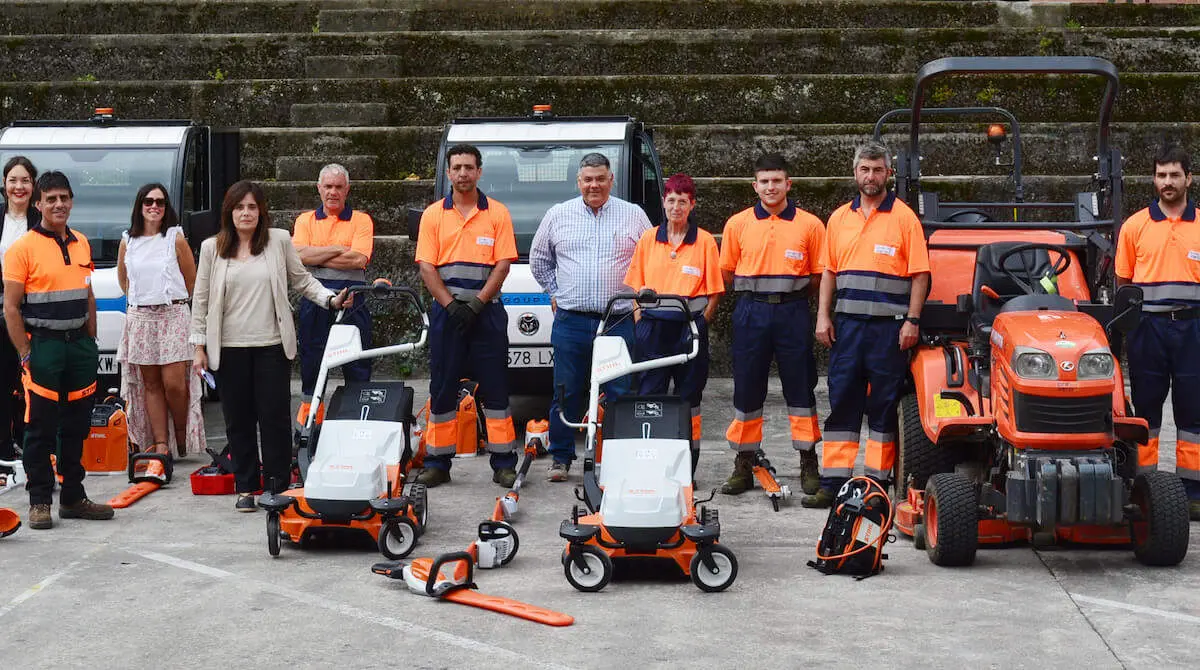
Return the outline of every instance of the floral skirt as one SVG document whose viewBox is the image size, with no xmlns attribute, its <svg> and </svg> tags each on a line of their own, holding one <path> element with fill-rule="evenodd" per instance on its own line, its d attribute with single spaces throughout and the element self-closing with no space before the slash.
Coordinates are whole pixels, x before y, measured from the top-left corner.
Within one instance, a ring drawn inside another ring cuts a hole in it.
<svg viewBox="0 0 1200 670">
<path fill-rule="evenodd" d="M 121 396 L 125 401 L 130 441 L 146 450 L 154 441 L 149 417 L 145 410 L 143 378 L 139 366 L 187 362 L 188 395 L 187 442 L 184 449 L 177 449 L 172 419 L 168 410 L 167 433 L 171 451 L 176 454 L 203 453 L 206 443 L 201 403 L 201 379 L 190 370 L 192 347 L 188 343 L 190 323 L 190 310 L 186 303 L 128 309 L 124 330 L 117 354 L 122 370 Z"/>
</svg>

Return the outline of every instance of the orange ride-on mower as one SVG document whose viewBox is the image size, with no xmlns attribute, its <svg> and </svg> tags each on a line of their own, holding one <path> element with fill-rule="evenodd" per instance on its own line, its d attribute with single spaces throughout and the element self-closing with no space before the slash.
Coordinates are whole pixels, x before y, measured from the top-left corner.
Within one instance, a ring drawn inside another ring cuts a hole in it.
<svg viewBox="0 0 1200 670">
<path fill-rule="evenodd" d="M 566 579 L 576 589 L 587 592 L 600 591 L 610 582 L 614 571 L 613 560 L 631 557 L 650 557 L 673 561 L 702 591 L 723 591 L 736 580 L 738 564 L 733 552 L 719 543 L 720 526 L 716 510 L 709 510 L 694 499 L 690 460 L 691 410 L 686 400 L 677 396 L 626 396 L 608 401 L 604 411 L 602 459 L 597 448 L 598 438 L 600 385 L 640 371 L 673 366 L 695 358 L 700 347 L 696 323 L 691 323 L 691 349 L 685 353 L 633 363 L 623 337 L 604 335 L 614 305 L 633 298 L 642 309 L 677 310 L 690 317 L 686 300 L 677 296 L 659 295 L 648 289 L 638 294 L 621 294 L 611 299 L 594 338 L 587 419 L 575 424 L 562 417 L 566 425 L 586 431 L 582 489 L 575 492 L 587 509 L 574 508 L 571 518 L 562 522 L 559 533 L 568 542 L 561 559 Z"/>
<path fill-rule="evenodd" d="M 1122 158 L 1108 143 L 1108 126 L 1118 87 L 1116 67 L 1101 58 L 946 58 L 926 64 L 917 75 L 907 151 L 899 153 L 896 193 L 920 213 L 929 244 L 933 282 L 921 323 L 921 339 L 911 363 L 912 392 L 900 401 L 899 446 L 894 475 L 897 488 L 896 526 L 940 566 L 972 564 L 978 545 L 1030 540 L 1036 547 L 1059 542 L 1130 545 L 1137 559 L 1146 565 L 1175 565 L 1185 557 L 1189 540 L 1188 504 L 1180 478 L 1169 472 L 1138 472 L 1137 448 L 1149 440 L 1146 421 L 1133 417 L 1110 335 L 1131 330 L 1141 317 L 1141 291 L 1130 285 L 1113 292 L 1112 255 L 1121 220 Z M 1010 111 L 996 108 L 920 109 L 930 81 L 948 74 L 1023 75 L 1049 74 L 1100 77 L 1106 85 L 1100 108 L 1096 172 L 1091 175 L 1091 189 L 1066 202 L 1030 202 L 1023 198 L 1019 125 Z M 1005 132 L 993 125 L 988 138 L 998 147 L 996 164 L 1009 166 L 1016 194 L 1006 202 L 943 202 L 933 191 L 921 188 L 920 122 L 929 114 L 1005 116 L 1013 128 L 1011 164 L 999 159 Z"/>
<path fill-rule="evenodd" d="M 376 542 L 381 553 L 394 560 L 410 554 L 425 526 L 428 508 L 424 486 L 405 483 L 413 452 L 413 388 L 399 381 L 347 382 L 333 392 L 325 410 L 324 421 L 317 425 L 316 417 L 326 389 L 330 370 L 352 361 L 411 353 L 425 344 L 429 324 L 417 294 L 409 287 L 393 287 L 381 278 L 369 286 L 354 286 L 349 292 L 357 300 L 397 301 L 419 314 L 421 328 L 418 340 L 364 350 L 357 326 L 342 322 L 344 310 L 339 312 L 329 334 L 305 427 L 301 431 L 297 459 L 304 486 L 260 497 L 258 503 L 267 513 L 267 538 L 269 554 L 278 556 L 282 539 L 301 545 L 315 532 L 368 534 Z M 278 490 L 277 486 L 268 481 L 268 489 Z"/>
</svg>

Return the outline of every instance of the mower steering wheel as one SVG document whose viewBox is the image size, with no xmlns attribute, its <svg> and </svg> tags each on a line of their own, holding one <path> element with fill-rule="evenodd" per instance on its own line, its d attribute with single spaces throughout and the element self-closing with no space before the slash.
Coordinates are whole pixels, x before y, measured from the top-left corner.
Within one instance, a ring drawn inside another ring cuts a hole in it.
<svg viewBox="0 0 1200 670">
<path fill-rule="evenodd" d="M 1033 276 L 1033 268 L 1029 266 L 1024 257 L 1022 257 L 1022 268 L 1028 281 L 1019 276 L 1007 266 L 1008 259 L 1017 254 L 1027 251 L 1040 249 L 1058 254 L 1058 258 L 1054 262 L 1051 268 L 1052 276 L 1057 277 L 1064 273 L 1071 265 L 1071 258 L 1070 253 L 1064 246 L 1046 243 L 1022 243 L 1014 246 L 1001 254 L 996 262 L 1003 273 L 1011 279 L 1029 295 L 1035 295 L 1039 293 L 1040 285 L 1037 278 Z"/>
</svg>

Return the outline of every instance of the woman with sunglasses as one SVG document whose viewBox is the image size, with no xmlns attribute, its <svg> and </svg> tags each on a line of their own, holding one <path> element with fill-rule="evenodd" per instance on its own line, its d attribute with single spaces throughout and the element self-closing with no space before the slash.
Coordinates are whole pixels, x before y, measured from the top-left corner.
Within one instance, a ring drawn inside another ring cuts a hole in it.
<svg viewBox="0 0 1200 670">
<path fill-rule="evenodd" d="M 196 276 L 195 261 L 163 184 L 151 183 L 140 188 L 134 200 L 130 229 L 123 234 L 118 254 L 118 280 L 128 302 L 123 334 L 117 356 L 123 367 L 121 394 L 125 400 L 131 441 L 144 451 L 170 455 L 172 441 L 178 456 L 201 452 L 205 445 L 203 421 L 200 406 L 200 379 L 189 373 L 193 350 L 188 342 L 191 317 L 189 303 Z"/>
<path fill-rule="evenodd" d="M 14 242 L 41 221 L 40 213 L 32 204 L 34 185 L 38 173 L 30 160 L 23 156 L 14 156 L 5 163 L 3 169 L 3 185 L 0 209 L 3 213 L 3 229 L 0 235 L 0 260 Z M 16 460 L 15 444 L 21 440 L 23 431 L 23 403 L 20 392 L 19 363 L 16 351 L 8 336 L 0 336 L 0 460 Z M 6 489 L 12 470 L 8 466 L 0 466 L 0 490 Z M 3 296 L 3 287 L 0 281 L 0 301 Z"/>
</svg>

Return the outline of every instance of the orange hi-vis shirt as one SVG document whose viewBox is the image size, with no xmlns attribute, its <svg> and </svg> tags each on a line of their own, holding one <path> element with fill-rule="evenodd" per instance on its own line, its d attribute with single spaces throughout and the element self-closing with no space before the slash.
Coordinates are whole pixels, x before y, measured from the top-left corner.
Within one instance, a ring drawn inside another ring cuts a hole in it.
<svg viewBox="0 0 1200 670">
<path fill-rule="evenodd" d="M 497 262 L 504 260 L 514 260 L 518 257 L 511 215 L 506 207 L 498 201 L 487 197 L 480 190 L 476 209 L 465 219 L 454 206 L 451 195 L 428 206 L 421 217 L 415 260 L 433 265 L 449 291 L 456 298 L 473 298 L 483 288 Z"/>
<path fill-rule="evenodd" d="M 336 217 L 328 215 L 321 205 L 316 210 L 304 212 L 296 218 L 292 237 L 294 246 L 342 246 L 363 254 L 369 262 L 373 252 L 374 223 L 370 216 L 364 212 L 352 210 L 345 206 Z M 365 281 L 365 270 L 348 270 L 312 266 L 308 268 L 315 278 L 349 281 Z"/>
<path fill-rule="evenodd" d="M 63 240 L 39 224 L 18 238 L 7 251 L 3 260 L 3 280 L 22 283 L 25 291 L 20 311 L 28 328 L 42 328 L 59 331 L 68 331 L 84 327 L 88 321 L 90 288 L 93 265 L 90 243 L 83 234 L 66 228 L 67 238 Z"/>
<path fill-rule="evenodd" d="M 836 275 L 836 312 L 864 316 L 890 316 L 899 318 L 907 314 L 913 275 L 930 271 L 928 252 L 922 226 L 918 218 L 908 205 L 896 198 L 895 192 L 889 192 L 880 206 L 865 219 L 860 209 L 861 195 L 839 208 L 829 218 L 823 266 Z"/>
<path fill-rule="evenodd" d="M 1165 312 L 1200 306 L 1200 223 L 1197 219 L 1195 203 L 1189 200 L 1180 218 L 1169 218 L 1154 200 L 1150 206 L 1133 214 L 1123 223 L 1118 240 L 1115 271 L 1117 276 L 1131 281 L 1143 289 L 1143 312 Z"/>
<path fill-rule="evenodd" d="M 708 306 L 709 296 L 725 292 L 720 271 L 718 247 L 714 236 L 691 223 L 682 242 L 677 249 L 672 249 L 668 239 L 668 223 L 643 232 L 636 246 L 624 283 L 636 291 L 648 288 L 660 294 L 678 295 L 687 298 L 691 312 L 700 313 Z M 677 318 L 683 318 L 683 314 L 671 309 L 654 310 L 654 316 L 672 318 L 671 311 Z"/>
<path fill-rule="evenodd" d="M 821 261 L 825 230 L 820 219 L 789 201 L 786 208 L 776 216 L 764 210 L 761 202 L 730 217 L 726 224 L 722 238 L 720 258 L 721 270 L 734 274 L 732 290 L 737 292 L 772 293 L 790 293 L 804 290 L 810 283 L 813 275 L 818 275 L 824 270 Z"/>
</svg>

